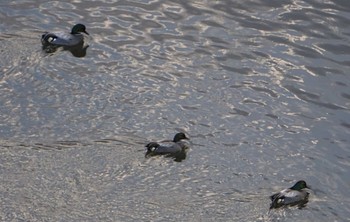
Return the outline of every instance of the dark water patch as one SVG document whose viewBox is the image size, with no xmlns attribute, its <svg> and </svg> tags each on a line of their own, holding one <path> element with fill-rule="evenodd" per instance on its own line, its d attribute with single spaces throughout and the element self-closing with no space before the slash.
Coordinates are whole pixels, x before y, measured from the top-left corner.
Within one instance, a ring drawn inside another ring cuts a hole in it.
<svg viewBox="0 0 350 222">
<path fill-rule="evenodd" d="M 350 100 L 350 94 L 344 93 L 341 94 L 342 96 L 343 97 Z"/>
<path fill-rule="evenodd" d="M 241 26 L 248 28 L 254 29 L 262 31 L 267 31 L 271 32 L 272 31 L 276 31 L 280 29 L 279 24 L 279 23 L 272 22 L 267 20 L 263 20 L 252 18 L 247 17 L 244 19 L 239 19 L 237 20 Z"/>
<path fill-rule="evenodd" d="M 336 81 L 335 84 L 339 86 L 345 87 L 348 85 L 345 83 Z"/>
<path fill-rule="evenodd" d="M 197 49 L 192 53 L 195 54 L 201 54 L 208 55 L 212 55 L 210 51 L 206 49 Z"/>
<path fill-rule="evenodd" d="M 231 59 L 234 60 L 239 60 L 243 59 L 243 56 L 233 53 L 228 53 L 223 56 L 219 56 L 215 57 L 216 60 L 221 61 L 226 61 Z"/>
<path fill-rule="evenodd" d="M 247 68 L 239 68 L 231 67 L 224 65 L 220 65 L 222 69 L 235 73 L 238 73 L 244 75 L 251 75 L 253 71 L 251 70 L 253 69 Z"/>
<path fill-rule="evenodd" d="M 289 79 L 290 79 L 297 82 L 302 82 L 303 80 L 303 78 L 299 76 L 291 74 L 286 74 L 286 78 Z"/>
<path fill-rule="evenodd" d="M 234 108 L 233 111 L 229 112 L 232 114 L 236 114 L 244 116 L 248 116 L 251 114 L 249 112 L 236 108 Z"/>
<path fill-rule="evenodd" d="M 343 123 L 340 124 L 345 127 L 350 129 L 350 123 L 343 122 Z"/>
<path fill-rule="evenodd" d="M 350 47 L 349 45 L 339 44 L 327 44 L 323 43 L 325 44 L 318 44 L 318 46 L 329 52 L 331 52 L 335 54 L 342 54 L 346 55 L 350 53 Z"/>
<path fill-rule="evenodd" d="M 265 106 L 266 104 L 264 102 L 252 99 L 249 99 L 247 98 L 243 100 L 243 103 L 248 104 L 256 104 L 261 106 Z"/>
<path fill-rule="evenodd" d="M 274 98 L 278 98 L 278 94 L 272 90 L 266 88 L 254 86 L 250 86 L 250 89 L 251 87 L 254 91 L 255 90 L 259 92 L 263 92 L 266 93 L 270 96 Z"/>
<path fill-rule="evenodd" d="M 271 114 L 264 114 L 267 116 L 274 119 L 278 119 L 279 117 L 277 115 Z"/>
<path fill-rule="evenodd" d="M 306 91 L 291 85 L 285 85 L 284 87 L 289 90 L 289 91 L 293 93 L 298 97 L 305 100 L 317 100 L 321 97 L 319 95 L 312 93 L 306 92 Z"/>
<path fill-rule="evenodd" d="M 288 45 L 292 44 L 287 38 L 279 36 L 271 35 L 272 36 L 268 36 L 265 38 L 275 43 L 279 44 L 283 44 Z"/>
<path fill-rule="evenodd" d="M 226 45 L 230 45 L 229 44 L 228 42 L 221 39 L 222 38 L 212 37 L 208 37 L 208 40 L 209 38 L 212 42 Z M 221 45 L 222 48 L 227 48 L 222 46 Z M 219 46 L 215 46 L 217 47 L 221 47 L 220 46 Z"/>
<path fill-rule="evenodd" d="M 316 75 L 326 76 L 327 75 L 338 74 L 342 74 L 344 73 L 340 70 L 330 68 L 326 67 L 319 67 L 305 66 L 305 68 L 306 68 L 311 72 Z"/>
<path fill-rule="evenodd" d="M 304 46 L 298 45 L 300 46 L 295 46 L 297 47 L 293 49 L 294 53 L 298 55 L 303 57 L 312 58 L 314 59 L 320 57 L 320 53 L 317 51 L 311 48 Z"/>
<path fill-rule="evenodd" d="M 290 85 L 285 85 L 287 86 L 283 86 L 291 92 L 293 93 L 299 98 L 303 100 L 329 109 L 337 110 L 341 110 L 346 109 L 345 107 L 338 105 L 330 103 L 320 101 L 320 96 L 316 94 L 310 93 L 303 90 Z"/>
</svg>

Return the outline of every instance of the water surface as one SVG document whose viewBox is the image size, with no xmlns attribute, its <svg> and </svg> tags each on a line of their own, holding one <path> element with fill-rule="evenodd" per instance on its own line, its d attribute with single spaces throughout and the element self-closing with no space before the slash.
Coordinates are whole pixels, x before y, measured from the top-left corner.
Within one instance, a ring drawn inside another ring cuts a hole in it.
<svg viewBox="0 0 350 222">
<path fill-rule="evenodd" d="M 344 0 L 316 1 L 311 0 L 251 1 L 50 1 L 1 1 L 0 6 L 0 105 L 0 202 L 0 221 L 343 221 L 349 218 L 349 194 L 350 174 L 349 131 L 350 83 L 348 70 L 350 65 L 350 2 Z M 41 49 L 40 36 L 45 31 L 70 30 L 75 23 L 84 23 L 90 35 L 85 42 L 88 46 L 85 57 L 77 57 L 67 50 L 48 54 Z M 163 157 L 144 159 L 144 146 L 148 141 L 171 138 L 178 131 L 185 132 L 191 139 L 192 147 L 184 161 L 178 162 Z M 313 189 L 308 205 L 301 210 L 291 209 L 268 212 L 270 195 L 293 184 L 303 178 Z"/>
</svg>

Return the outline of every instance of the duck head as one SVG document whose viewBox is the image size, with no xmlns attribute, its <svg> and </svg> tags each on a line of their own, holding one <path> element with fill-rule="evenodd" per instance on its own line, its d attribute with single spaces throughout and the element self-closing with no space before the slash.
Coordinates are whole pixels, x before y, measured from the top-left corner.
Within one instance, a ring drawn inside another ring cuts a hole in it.
<svg viewBox="0 0 350 222">
<path fill-rule="evenodd" d="M 174 143 L 181 141 L 182 139 L 186 139 L 189 140 L 189 137 L 188 139 L 184 133 L 177 133 L 174 137 L 173 142 L 176 142 Z"/>
<path fill-rule="evenodd" d="M 81 24 L 77 24 L 75 25 L 74 25 L 71 31 L 71 34 L 78 34 L 82 32 L 88 35 L 90 34 L 86 31 L 86 29 L 85 25 Z"/>
<path fill-rule="evenodd" d="M 304 180 L 301 180 L 299 181 L 289 189 L 293 190 L 297 190 L 299 191 L 305 188 L 311 189 L 310 188 L 310 186 L 309 188 Z"/>
</svg>

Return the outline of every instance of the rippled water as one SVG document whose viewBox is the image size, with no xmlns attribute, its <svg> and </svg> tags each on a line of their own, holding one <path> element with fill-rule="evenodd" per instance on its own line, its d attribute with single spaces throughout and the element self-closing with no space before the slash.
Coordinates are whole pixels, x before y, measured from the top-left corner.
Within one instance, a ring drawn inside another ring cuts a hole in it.
<svg viewBox="0 0 350 222">
<path fill-rule="evenodd" d="M 320 0 L 178 1 L 50 1 L 5 1 L 0 2 L 0 177 L 0 221 L 344 221 L 349 219 L 350 157 L 349 147 L 350 67 L 350 0 Z M 69 30 L 76 22 L 85 24 L 90 35 L 85 42 L 88 46 L 85 57 L 77 57 L 67 50 L 49 54 L 41 50 L 40 36 L 44 31 Z M 163 157 L 144 159 L 144 145 L 147 141 L 171 138 L 178 130 L 190 135 L 192 146 L 186 159 L 179 163 Z M 291 209 L 268 212 L 270 195 L 300 179 L 304 179 L 314 188 L 308 205 L 301 210 Z"/>
</svg>

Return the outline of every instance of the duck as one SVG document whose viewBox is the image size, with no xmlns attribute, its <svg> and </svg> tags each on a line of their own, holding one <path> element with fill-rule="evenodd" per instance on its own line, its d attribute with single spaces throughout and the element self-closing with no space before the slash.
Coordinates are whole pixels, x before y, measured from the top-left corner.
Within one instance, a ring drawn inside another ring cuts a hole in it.
<svg viewBox="0 0 350 222">
<path fill-rule="evenodd" d="M 160 143 L 156 142 L 150 142 L 145 146 L 147 151 L 145 155 L 146 157 L 158 155 L 164 155 L 168 157 L 172 157 L 176 160 L 180 161 L 186 158 L 186 151 L 187 151 L 189 147 L 187 142 L 183 141 L 184 140 L 189 140 L 189 138 L 183 133 L 178 133 L 174 136 L 173 140 L 165 140 Z"/>
<path fill-rule="evenodd" d="M 61 47 L 59 46 L 66 47 L 71 47 L 84 44 L 83 43 L 84 37 L 82 33 L 89 35 L 89 34 L 86 30 L 86 29 L 85 25 L 81 24 L 78 24 L 74 25 L 70 33 L 64 32 L 45 32 L 42 36 L 41 41 L 43 46 L 48 46 Z"/>
<path fill-rule="evenodd" d="M 289 206 L 296 206 L 296 205 L 300 208 L 305 207 L 305 206 L 308 201 L 309 193 L 307 189 L 311 189 L 309 188 L 304 180 L 301 180 L 297 182 L 291 187 L 286 189 L 284 189 L 278 193 L 276 193 L 270 196 L 270 198 L 272 202 L 270 206 L 270 210 L 274 208 L 277 208 Z"/>
</svg>

